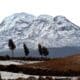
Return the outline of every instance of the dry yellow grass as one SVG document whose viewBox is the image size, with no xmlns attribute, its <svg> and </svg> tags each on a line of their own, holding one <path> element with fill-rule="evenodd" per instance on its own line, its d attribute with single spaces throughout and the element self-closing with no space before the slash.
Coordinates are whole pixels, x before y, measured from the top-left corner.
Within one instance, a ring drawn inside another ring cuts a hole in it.
<svg viewBox="0 0 80 80">
<path fill-rule="evenodd" d="M 76 71 L 80 71 L 80 55 L 76 55 L 72 56 L 63 58 L 54 59 L 46 61 L 39 63 L 29 64 L 25 64 L 21 66 L 25 68 L 28 67 L 34 68 L 38 69 L 36 68 L 45 69 L 52 69 L 60 71 L 65 71 L 69 70 Z"/>
</svg>

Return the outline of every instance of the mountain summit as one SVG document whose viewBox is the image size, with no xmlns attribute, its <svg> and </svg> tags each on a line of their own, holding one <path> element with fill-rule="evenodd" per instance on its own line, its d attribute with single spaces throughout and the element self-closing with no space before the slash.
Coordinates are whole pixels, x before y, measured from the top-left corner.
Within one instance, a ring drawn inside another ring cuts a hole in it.
<svg viewBox="0 0 80 80">
<path fill-rule="evenodd" d="M 4 49 L 8 48 L 7 43 L 8 45 L 8 41 L 11 37 L 13 39 L 16 44 L 18 48 L 21 48 L 24 41 L 26 43 L 29 48 L 33 49 L 37 49 L 37 47 L 38 43 L 43 44 L 41 45 L 45 46 L 49 48 L 58 47 L 63 47 L 67 46 L 71 47 L 76 46 L 74 47 L 79 46 L 80 46 L 80 27 L 74 24 L 65 17 L 63 16 L 58 16 L 54 17 L 47 15 L 41 15 L 37 17 L 30 14 L 24 13 L 16 13 L 12 15 L 7 17 L 1 22 L 0 27 L 0 49 Z"/>
</svg>

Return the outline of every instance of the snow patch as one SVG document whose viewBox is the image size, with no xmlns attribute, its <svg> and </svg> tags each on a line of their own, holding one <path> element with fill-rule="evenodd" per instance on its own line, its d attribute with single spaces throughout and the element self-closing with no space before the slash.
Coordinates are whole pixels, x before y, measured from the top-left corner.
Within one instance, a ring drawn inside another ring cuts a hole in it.
<svg viewBox="0 0 80 80">
<path fill-rule="evenodd" d="M 21 73 L 15 73 L 3 71 L 0 71 L 1 76 L 3 80 L 6 79 L 4 80 L 12 79 L 16 79 L 20 77 L 23 78 L 27 78 L 33 75 L 28 75 Z M 34 75 L 34 77 L 38 78 L 38 76 Z"/>
<path fill-rule="evenodd" d="M 10 64 L 17 65 L 22 65 L 22 63 L 14 61 L 1 61 L 0 59 L 0 65 L 12 65 Z"/>
<path fill-rule="evenodd" d="M 0 65 L 11 65 L 11 64 L 15 65 L 19 65 L 28 64 L 39 63 L 44 61 L 28 61 L 16 60 L 9 60 L 3 61 L 5 60 L 0 60 Z"/>
</svg>

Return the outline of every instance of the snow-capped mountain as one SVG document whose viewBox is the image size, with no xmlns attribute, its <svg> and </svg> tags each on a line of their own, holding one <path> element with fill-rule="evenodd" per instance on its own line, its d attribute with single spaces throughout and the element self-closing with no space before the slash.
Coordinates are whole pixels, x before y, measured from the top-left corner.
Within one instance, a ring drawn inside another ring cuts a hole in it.
<svg viewBox="0 0 80 80">
<path fill-rule="evenodd" d="M 8 48 L 7 43 L 8 45 L 8 41 L 11 37 L 17 46 L 17 48 L 21 48 L 24 41 L 26 43 L 28 47 L 32 49 L 36 49 L 38 44 L 39 43 L 50 48 L 56 47 L 73 46 L 80 46 L 80 27 L 76 25 L 69 21 L 66 17 L 62 16 L 58 16 L 54 17 L 47 15 L 41 15 L 37 17 L 30 14 L 24 13 L 18 13 L 14 14 L 5 18 L 0 25 L 0 49 L 4 49 Z"/>
</svg>

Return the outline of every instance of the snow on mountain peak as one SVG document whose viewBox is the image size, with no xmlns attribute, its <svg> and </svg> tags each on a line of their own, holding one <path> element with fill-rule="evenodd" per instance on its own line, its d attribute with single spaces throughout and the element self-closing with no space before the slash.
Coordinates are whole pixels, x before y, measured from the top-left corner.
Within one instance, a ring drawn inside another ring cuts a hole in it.
<svg viewBox="0 0 80 80">
<path fill-rule="evenodd" d="M 27 24 L 31 22 L 35 19 L 35 16 L 25 13 L 21 12 L 23 13 L 16 13 L 12 15 L 5 18 L 0 25 L 0 29 L 1 27 L 0 31 L 6 30 L 12 28 L 12 27 L 16 27 L 16 25 L 19 25 L 24 23 Z"/>
<path fill-rule="evenodd" d="M 23 42 L 25 42 L 29 48 L 35 49 L 37 48 L 37 44 L 40 43 L 45 46 L 50 47 L 48 48 L 56 47 L 71 46 L 80 46 L 80 27 L 77 26 L 67 19 L 66 17 L 62 16 L 58 16 L 54 17 L 47 15 L 41 15 L 37 17 L 34 16 L 23 12 L 21 13 L 17 13 L 12 15 L 5 18 L 0 25 L 0 48 L 8 48 L 7 43 L 9 38 L 12 38 L 16 44 L 17 46 L 22 47 Z"/>
<path fill-rule="evenodd" d="M 61 16 L 63 15 L 57 15 L 59 16 L 55 16 L 54 19 L 55 22 L 64 21 L 68 20 L 65 18 L 67 17 Z"/>
<path fill-rule="evenodd" d="M 80 27 L 74 24 L 65 17 L 63 16 L 58 16 L 54 17 L 54 23 L 55 23 L 57 27 L 55 27 L 59 29 L 57 30 L 66 31 L 75 30 L 79 30 L 80 28 Z"/>
<path fill-rule="evenodd" d="M 53 17 L 48 15 L 41 15 L 36 18 L 39 19 L 40 19 L 48 21 L 53 21 Z"/>
</svg>

